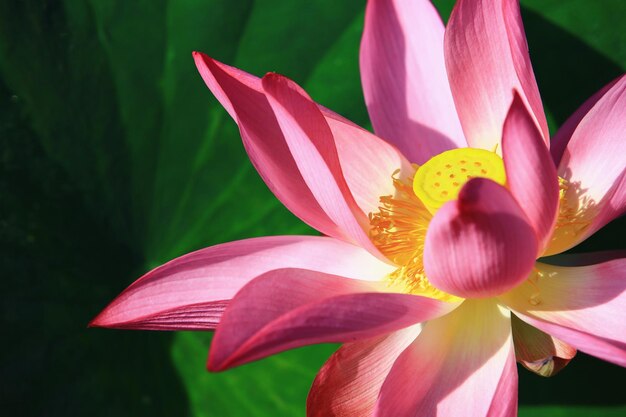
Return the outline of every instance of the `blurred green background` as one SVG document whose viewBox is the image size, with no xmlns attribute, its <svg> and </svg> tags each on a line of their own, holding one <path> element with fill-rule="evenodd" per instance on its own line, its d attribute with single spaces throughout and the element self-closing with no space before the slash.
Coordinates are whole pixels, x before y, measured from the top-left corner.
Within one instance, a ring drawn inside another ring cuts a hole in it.
<svg viewBox="0 0 626 417">
<path fill-rule="evenodd" d="M 337 346 L 325 345 L 303 348 L 220 374 L 208 374 L 204 367 L 211 334 L 114 331 L 85 328 L 89 320 L 122 290 L 145 271 L 183 253 L 220 242 L 261 235 L 313 233 L 278 203 L 261 181 L 244 154 L 236 127 L 205 87 L 192 62 L 191 50 L 199 50 L 260 76 L 269 71 L 281 72 L 303 85 L 316 100 L 364 126 L 370 127 L 360 88 L 358 53 L 365 1 L 309 0 L 0 0 L 0 231 L 3 341 L 0 373 L 3 416 L 303 416 L 307 391 L 318 368 Z M 584 99 L 626 69 L 626 3 L 622 0 L 530 0 L 522 2 L 532 59 L 553 132 Z M 625 416 L 624 370 L 581 354 L 557 377 L 545 380 L 520 370 L 520 416 Z M 624 219 L 615 222 L 576 250 L 624 249 Z M 446 20 L 453 0 L 435 1 Z"/>
</svg>

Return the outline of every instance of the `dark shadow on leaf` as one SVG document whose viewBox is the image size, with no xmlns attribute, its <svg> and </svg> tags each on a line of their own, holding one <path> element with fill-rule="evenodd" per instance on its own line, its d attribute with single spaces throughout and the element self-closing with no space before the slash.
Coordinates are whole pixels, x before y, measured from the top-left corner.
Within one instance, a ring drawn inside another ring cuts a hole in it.
<svg viewBox="0 0 626 417">
<path fill-rule="evenodd" d="M 553 24 L 537 13 L 526 8 L 522 8 L 522 14 L 530 51 L 531 58 L 544 105 L 551 113 L 559 126 L 588 98 L 623 72 L 619 65 L 607 57 L 601 54 L 588 45 L 582 40 Z"/>
<path fill-rule="evenodd" d="M 4 62 L 3 75 L 11 79 L 11 91 L 0 79 L 0 248 L 2 252 L 0 268 L 3 284 L 3 300 L 0 312 L 4 329 L 0 370 L 3 380 L 2 407 L 7 415 L 39 416 L 100 415 L 165 416 L 187 414 L 187 398 L 169 358 L 171 335 L 133 332 L 107 332 L 85 328 L 89 320 L 137 274 L 144 261 L 128 244 L 127 190 L 122 127 L 114 103 L 111 77 L 98 49 L 86 38 L 73 43 L 60 2 L 20 2 L 10 15 L 0 11 L 0 40 L 14 39 L 2 48 Z M 83 67 L 73 66 L 83 56 Z"/>
</svg>

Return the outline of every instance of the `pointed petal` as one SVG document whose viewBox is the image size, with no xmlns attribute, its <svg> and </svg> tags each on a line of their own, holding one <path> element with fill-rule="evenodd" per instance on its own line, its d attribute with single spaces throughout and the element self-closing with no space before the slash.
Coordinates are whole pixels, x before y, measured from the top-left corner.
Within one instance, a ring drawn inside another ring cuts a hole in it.
<svg viewBox="0 0 626 417">
<path fill-rule="evenodd" d="M 360 64 L 364 93 L 371 120 L 377 134 L 399 147 L 412 162 L 421 164 L 436 154 L 453 148 L 466 146 L 466 144 L 451 94 L 444 63 L 443 44 L 444 26 L 436 10 L 429 0 L 369 0 L 367 6 L 360 55 Z"/>
<path fill-rule="evenodd" d="M 239 126 L 244 146 L 252 163 L 270 189 L 287 208 L 306 223 L 326 235 L 341 238 L 347 238 L 322 209 L 309 189 L 301 175 L 282 134 L 271 107 L 262 91 L 259 79 L 238 69 L 224 65 L 201 53 L 193 53 L 196 65 L 205 82 L 209 88 Z"/>
<path fill-rule="evenodd" d="M 375 417 L 401 417 L 430 416 L 445 417 L 472 416 L 515 417 L 517 410 L 517 377 L 511 332 L 509 312 L 491 300 L 467 300 L 454 312 L 439 319 L 426 323 L 420 335 L 397 359 L 383 385 L 376 407 Z"/>
<path fill-rule="evenodd" d="M 567 145 L 576 129 L 582 120 L 587 114 L 596 104 L 623 76 L 621 76 L 609 83 L 584 102 L 563 124 L 552 138 L 550 145 L 550 151 L 556 166 L 558 166 Z"/>
<path fill-rule="evenodd" d="M 446 66 L 454 100 L 469 146 L 493 150 L 500 141 L 504 121 L 513 98 L 513 90 L 519 91 L 525 104 L 532 110 L 533 119 L 538 127 L 544 141 L 548 145 L 549 133 L 541 100 L 528 53 L 528 49 L 517 0 L 459 0 L 452 12 L 446 30 L 444 42 Z"/>
<path fill-rule="evenodd" d="M 567 181 L 567 188 L 562 199 L 559 217 L 554 235 L 546 254 L 560 253 L 576 245 L 590 236 L 596 231 L 626 211 L 626 167 L 623 159 L 626 154 L 626 142 L 624 134 L 626 130 L 626 76 L 622 76 L 595 104 L 577 125 L 567 145 L 559 164 L 558 174 Z"/>
<path fill-rule="evenodd" d="M 381 337 L 345 344 L 329 358 L 316 377 L 307 400 L 307 417 L 325 417 L 329 416 L 338 417 L 371 416 L 381 387 L 393 364 L 402 351 L 415 340 L 421 329 L 419 324 Z"/>
<path fill-rule="evenodd" d="M 252 162 L 268 186 L 286 207 L 308 224 L 327 235 L 350 240 L 354 240 L 340 229 L 323 210 L 301 174 L 263 89 L 259 78 L 219 62 L 201 53 L 194 53 L 196 64 L 208 87 L 238 124 L 245 147 Z M 397 169 L 410 169 L 410 165 L 397 149 L 331 111 L 320 107 L 334 138 L 343 174 L 357 204 L 365 215 L 377 209 L 379 196 L 392 194 L 394 190 L 390 176 Z M 364 183 L 369 183 L 371 187 L 364 187 Z"/>
<path fill-rule="evenodd" d="M 534 229 L 537 234 L 540 254 L 550 238 L 556 219 L 559 200 L 559 186 L 555 167 L 548 149 L 531 116 L 528 112 L 519 95 L 515 92 L 515 97 L 508 114 L 503 130 L 502 147 L 503 157 L 507 175 L 507 186 L 524 211 Z"/>
<path fill-rule="evenodd" d="M 535 233 L 518 204 L 505 188 L 488 179 L 478 178 L 469 181 L 462 189 L 457 200 L 446 203 L 434 216 L 427 231 L 424 250 L 424 267 L 429 280 L 435 287 L 451 294 L 466 298 L 481 298 L 500 294 L 522 282 L 532 270 L 537 252 L 537 241 Z"/>
<path fill-rule="evenodd" d="M 512 331 L 517 361 L 522 364 L 525 368 L 539 375 L 546 377 L 552 376 L 556 374 L 566 366 L 577 353 L 576 349 L 564 342 L 543 332 L 536 328 L 525 323 L 514 315 L 512 315 Z"/>
<path fill-rule="evenodd" d="M 226 307 L 236 292 L 253 278 L 273 269 L 294 267 L 314 270 L 362 280 L 379 280 L 394 268 L 378 260 L 360 247 L 331 238 L 307 236 L 276 236 L 237 241 L 210 247 L 177 258 L 147 273 L 130 286 L 103 310 L 89 325 L 101 327 L 164 330 L 192 329 L 196 330 L 215 329 Z"/>
<path fill-rule="evenodd" d="M 279 74 L 268 74 L 263 78 L 262 85 L 277 119 L 288 147 L 305 182 L 324 211 L 344 232 L 360 245 L 375 254 L 379 253 L 366 232 L 369 226 L 367 216 L 359 208 L 344 178 L 333 136 L 329 126 L 318 107 L 298 85 Z"/>
<path fill-rule="evenodd" d="M 626 314 L 626 259 L 618 259 L 600 264 L 579 267 L 560 267 L 537 263 L 538 276 L 532 279 L 532 284 L 525 284 L 502 296 L 501 300 L 511 308 L 520 319 L 584 352 L 626 367 L 626 322 L 623 318 Z"/>
<path fill-rule="evenodd" d="M 284 350 L 315 343 L 354 341 L 386 334 L 444 314 L 455 308 L 457 304 L 406 294 L 377 292 L 385 286 L 371 282 L 346 279 L 339 276 L 298 269 L 284 269 L 269 272 L 257 278 L 242 288 L 227 309 L 217 329 L 212 343 L 208 364 L 210 370 L 217 371 L 240 365 Z"/>
</svg>

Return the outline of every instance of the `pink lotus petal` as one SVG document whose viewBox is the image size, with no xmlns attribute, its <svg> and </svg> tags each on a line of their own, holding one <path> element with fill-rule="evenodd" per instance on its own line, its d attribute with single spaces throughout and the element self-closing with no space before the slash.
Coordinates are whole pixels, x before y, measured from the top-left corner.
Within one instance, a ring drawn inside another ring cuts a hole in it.
<svg viewBox="0 0 626 417">
<path fill-rule="evenodd" d="M 555 167 L 548 149 L 531 116 L 522 101 L 520 96 L 516 93 L 503 128 L 502 147 L 503 157 L 507 175 L 507 186 L 520 205 L 537 233 L 539 245 L 539 254 L 544 249 L 551 235 L 556 219 L 559 201 L 559 186 Z"/>
<path fill-rule="evenodd" d="M 537 252 L 537 241 L 534 230 L 527 220 L 522 210 L 508 190 L 491 180 L 479 178 L 468 181 L 459 194 L 458 200 L 448 202 L 436 213 L 430 224 L 426 235 L 424 251 L 424 265 L 429 281 L 436 287 L 446 292 L 466 298 L 481 298 L 496 295 L 506 291 L 522 282 L 532 270 Z"/>
<path fill-rule="evenodd" d="M 350 240 L 344 231 L 340 230 L 321 208 L 302 176 L 266 97 L 259 78 L 214 60 L 204 54 L 194 53 L 196 64 L 208 87 L 239 125 L 243 141 L 251 160 L 268 186 L 286 207 L 308 224 L 327 235 Z M 390 176 L 397 169 L 407 170 L 410 164 L 397 149 L 333 112 L 319 106 L 333 134 L 343 174 L 356 202 L 365 215 L 377 209 L 380 196 L 393 194 L 394 188 Z"/>
<path fill-rule="evenodd" d="M 319 108 L 297 84 L 278 74 L 268 74 L 263 78 L 262 85 L 278 121 L 288 147 L 305 182 L 324 211 L 342 231 L 360 245 L 378 256 L 383 257 L 371 241 L 367 233 L 369 222 L 368 218 L 359 208 L 344 178 L 332 132 Z"/>
<path fill-rule="evenodd" d="M 196 65 L 206 84 L 220 102 L 238 124 L 244 145 L 251 161 L 269 188 L 286 207 L 307 224 L 325 234 L 334 237 L 348 239 L 339 228 L 324 212 L 309 189 L 301 175 L 288 147 L 274 115 L 273 111 L 260 87 L 260 80 L 244 72 L 220 63 L 201 53 L 193 53 Z"/>
<path fill-rule="evenodd" d="M 416 325 L 381 337 L 345 344 L 329 358 L 316 377 L 307 400 L 307 417 L 340 417 L 371 416 L 381 387 L 395 361 L 405 348 L 413 342 L 420 331 L 420 326 Z"/>
<path fill-rule="evenodd" d="M 335 116 L 331 113 L 325 113 L 326 120 L 333 134 L 343 174 L 356 203 L 365 214 L 377 211 L 380 205 L 380 196 L 393 195 L 396 191 L 393 185 L 392 176 L 397 169 L 401 170 L 397 177 L 406 178 L 414 172 L 410 163 L 396 148 L 372 134 L 366 130 L 352 124 L 340 116 Z"/>
<path fill-rule="evenodd" d="M 446 28 L 444 41 L 446 66 L 452 92 L 467 141 L 470 146 L 492 150 L 500 143 L 503 124 L 513 98 L 513 89 L 519 91 L 525 104 L 532 110 L 533 118 L 539 129 L 544 141 L 548 144 L 549 134 L 546 119 L 528 53 L 527 45 L 517 0 L 459 0 L 453 10 Z"/>
<path fill-rule="evenodd" d="M 559 175 L 568 181 L 569 188 L 565 195 L 566 204 L 579 212 L 574 222 L 589 224 L 581 231 L 564 233 L 569 229 L 555 230 L 555 237 L 547 250 L 548 254 L 560 253 L 576 245 L 590 236 L 596 231 L 626 211 L 626 141 L 623 136 L 626 129 L 626 76 L 622 76 L 596 103 L 582 119 L 574 131 L 562 156 L 558 170 Z"/>
<path fill-rule="evenodd" d="M 339 276 L 298 269 L 283 269 L 269 272 L 257 278 L 242 288 L 227 309 L 217 329 L 212 343 L 208 364 L 209 370 L 217 371 L 240 365 L 285 350 L 309 344 L 329 342 L 350 342 L 389 333 L 444 314 L 455 308 L 458 304 L 407 294 L 378 292 L 385 284 L 347 279 Z"/>
<path fill-rule="evenodd" d="M 517 377 L 511 332 L 509 312 L 496 304 L 493 300 L 467 300 L 454 312 L 439 319 L 426 323 L 420 335 L 398 358 L 384 383 L 376 406 L 375 417 L 404 417 L 427 416 L 447 417 L 470 416 L 515 417 L 517 410 Z"/>
<path fill-rule="evenodd" d="M 532 285 L 525 284 L 500 297 L 522 320 L 584 352 L 626 367 L 626 282 L 626 259 L 618 259 L 609 262 L 581 267 L 560 267 L 537 263 L 537 268 L 541 275 Z"/>
<path fill-rule="evenodd" d="M 582 120 L 587 114 L 596 104 L 623 76 L 621 76 L 611 82 L 598 91 L 583 103 L 563 124 L 552 138 L 550 145 L 550 151 L 556 166 L 558 166 L 563 154 L 574 132 Z"/>
<path fill-rule="evenodd" d="M 539 375 L 547 377 L 555 375 L 563 369 L 573 358 L 577 352 L 575 348 L 560 340 L 543 332 L 536 328 L 527 324 L 514 315 L 512 317 L 512 331 L 517 361 L 522 364 L 525 368 Z"/>
<path fill-rule="evenodd" d="M 255 277 L 273 269 L 294 267 L 314 270 L 362 280 L 379 280 L 394 269 L 380 261 L 361 248 L 332 238 L 307 236 L 276 236 L 237 241 L 206 248 L 175 259 L 147 273 L 124 291 L 92 321 L 91 326 L 140 329 L 168 330 L 189 329 L 202 330 L 215 328 L 219 321 L 225 308 L 237 291 Z"/>
<path fill-rule="evenodd" d="M 428 0 L 370 0 L 367 5 L 364 31 L 361 44 L 360 63 L 363 87 L 368 110 L 376 133 L 399 147 L 412 162 L 422 164 L 431 157 L 446 150 L 467 146 L 455 109 L 444 65 L 443 44 L 444 26 L 436 10 Z"/>
</svg>

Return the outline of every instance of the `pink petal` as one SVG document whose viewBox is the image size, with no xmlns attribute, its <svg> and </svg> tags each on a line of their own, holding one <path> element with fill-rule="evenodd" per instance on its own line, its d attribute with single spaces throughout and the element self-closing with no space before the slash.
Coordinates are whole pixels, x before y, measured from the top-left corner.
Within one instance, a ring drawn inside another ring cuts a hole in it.
<svg viewBox="0 0 626 417">
<path fill-rule="evenodd" d="M 365 215 L 377 211 L 380 205 L 380 196 L 393 195 L 396 191 L 393 185 L 392 176 L 396 170 L 400 169 L 399 178 L 407 178 L 414 170 L 409 162 L 396 148 L 372 134 L 366 130 L 352 124 L 344 118 L 329 113 L 325 113 L 326 120 L 333 134 L 342 170 L 347 184 L 357 204 Z"/>
<path fill-rule="evenodd" d="M 263 79 L 262 83 L 270 104 L 275 114 L 289 149 L 305 182 L 324 211 L 344 232 L 360 245 L 375 254 L 379 253 L 366 232 L 369 226 L 369 219 L 360 209 L 351 193 L 343 174 L 333 136 L 329 126 L 318 107 L 303 90 L 292 81 L 277 74 L 268 74 Z"/>
<path fill-rule="evenodd" d="M 528 53 L 528 49 L 520 14 L 518 0 L 459 0 L 452 12 L 446 30 L 444 41 L 446 66 L 454 99 L 465 135 L 470 146 L 492 150 L 500 143 L 503 125 L 515 90 L 519 91 L 525 104 L 531 109 L 534 121 L 538 126 L 544 141 L 548 144 L 549 134 L 546 119 Z"/>
<path fill-rule="evenodd" d="M 610 82 L 584 102 L 564 123 L 553 137 L 550 144 L 550 151 L 553 157 L 554 162 L 558 166 L 567 145 L 580 122 L 595 105 L 623 76 Z"/>
<path fill-rule="evenodd" d="M 345 344 L 326 362 L 316 377 L 307 400 L 307 417 L 340 417 L 371 416 L 381 387 L 394 362 L 404 349 L 414 341 L 420 330 L 420 326 L 416 325 L 381 337 Z"/>
<path fill-rule="evenodd" d="M 515 417 L 517 410 L 517 377 L 511 332 L 509 312 L 490 300 L 468 300 L 452 313 L 439 319 L 426 323 L 420 335 L 397 359 L 382 387 L 374 416 L 379 417 L 403 417 L 426 416 L 448 417 L 471 416 Z"/>
<path fill-rule="evenodd" d="M 212 343 L 208 364 L 210 370 L 217 371 L 240 365 L 285 350 L 309 344 L 329 342 L 350 342 L 389 333 L 444 314 L 455 308 L 457 304 L 406 294 L 378 292 L 385 284 L 353 280 L 338 276 L 300 269 L 284 269 L 269 272 L 257 278 L 242 288 L 227 309 L 217 329 Z"/>
<path fill-rule="evenodd" d="M 424 253 L 424 265 L 429 281 L 436 287 L 446 292 L 466 298 L 481 298 L 499 294 L 521 283 L 532 270 L 537 252 L 537 239 L 521 208 L 505 188 L 488 179 L 478 178 L 469 181 L 462 189 L 457 200 L 446 203 L 435 215 L 430 224 L 426 235 Z"/>
<path fill-rule="evenodd" d="M 225 308 L 237 291 L 255 277 L 273 269 L 294 267 L 314 270 L 362 280 L 379 280 L 394 269 L 381 262 L 359 247 L 331 238 L 307 236 L 276 236 L 243 240 L 219 245 L 200 250 L 175 259 L 147 273 L 124 291 L 92 321 L 91 326 L 122 328 L 165 330 L 189 329 L 202 330 L 215 328 L 219 321 Z"/>
<path fill-rule="evenodd" d="M 522 364 L 525 368 L 539 375 L 547 377 L 555 375 L 565 367 L 577 353 L 576 349 L 564 342 L 543 332 L 536 328 L 527 324 L 514 315 L 512 317 L 512 331 L 517 361 Z"/>
<path fill-rule="evenodd" d="M 568 227 L 558 228 L 547 252 L 551 254 L 562 252 L 576 245 L 591 235 L 600 228 L 626 211 L 626 166 L 625 162 L 626 146 L 624 135 L 626 128 L 626 76 L 622 76 L 596 103 L 582 119 L 574 131 L 562 156 L 558 170 L 559 175 L 568 181 L 568 189 L 564 196 L 565 204 L 577 212 L 576 218 L 572 219 L 574 225 L 582 224 L 587 226 L 575 228 Z"/>
<path fill-rule="evenodd" d="M 626 286 L 626 259 L 619 259 L 599 264 L 580 267 L 560 267 L 537 263 L 538 275 L 531 284 L 524 284 L 500 298 L 525 322 L 559 339 L 584 352 L 626 367 Z"/>
<path fill-rule="evenodd" d="M 202 53 L 194 53 L 196 64 L 208 87 L 239 125 L 243 141 L 251 160 L 269 187 L 286 207 L 308 224 L 325 234 L 350 240 L 349 236 L 336 225 L 322 209 L 304 180 L 266 96 L 259 78 L 214 60 Z M 397 169 L 407 170 L 410 164 L 394 147 L 336 114 L 319 106 L 332 132 L 343 174 L 357 204 L 366 216 L 371 211 L 377 211 L 380 196 L 391 194 L 395 191 L 390 176 Z"/>
<path fill-rule="evenodd" d="M 372 123 L 377 134 L 398 146 L 411 161 L 420 164 L 437 154 L 446 150 L 467 146 L 454 105 L 444 65 L 443 42 L 444 26 L 436 10 L 428 0 L 370 0 L 367 5 L 364 31 L 361 44 L 360 65 L 365 98 Z"/>
<path fill-rule="evenodd" d="M 309 189 L 301 175 L 288 147 L 270 105 L 261 89 L 260 80 L 238 69 L 224 65 L 201 53 L 193 53 L 196 65 L 206 84 L 220 102 L 238 124 L 244 145 L 252 163 L 270 189 L 286 207 L 306 223 L 326 235 L 341 238 L 347 238 L 322 209 Z"/>
<path fill-rule="evenodd" d="M 506 169 L 508 188 L 521 206 L 537 234 L 540 254 L 551 235 L 556 219 L 559 201 L 559 186 L 555 167 L 548 149 L 531 116 L 528 112 L 520 96 L 516 93 L 505 123 L 503 131 L 502 146 L 503 157 Z"/>
</svg>

